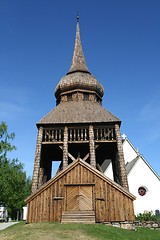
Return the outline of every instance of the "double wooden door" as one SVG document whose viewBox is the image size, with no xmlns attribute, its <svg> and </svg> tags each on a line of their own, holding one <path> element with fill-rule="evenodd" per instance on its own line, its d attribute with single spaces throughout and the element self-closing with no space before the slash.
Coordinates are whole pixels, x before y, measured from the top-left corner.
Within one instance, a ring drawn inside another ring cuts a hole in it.
<svg viewBox="0 0 160 240">
<path fill-rule="evenodd" d="M 71 186 L 66 186 L 66 193 L 65 210 L 68 211 L 78 211 L 93 210 L 93 186 L 83 185 L 69 185 Z"/>
</svg>

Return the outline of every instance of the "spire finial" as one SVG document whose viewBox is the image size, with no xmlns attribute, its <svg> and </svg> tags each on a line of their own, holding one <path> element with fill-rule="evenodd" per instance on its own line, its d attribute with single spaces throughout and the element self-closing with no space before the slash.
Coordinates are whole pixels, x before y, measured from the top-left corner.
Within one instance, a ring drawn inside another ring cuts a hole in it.
<svg viewBox="0 0 160 240">
<path fill-rule="evenodd" d="M 77 10 L 77 17 L 76 15 L 77 22 L 78 24 L 79 20 L 79 12 Z"/>
</svg>

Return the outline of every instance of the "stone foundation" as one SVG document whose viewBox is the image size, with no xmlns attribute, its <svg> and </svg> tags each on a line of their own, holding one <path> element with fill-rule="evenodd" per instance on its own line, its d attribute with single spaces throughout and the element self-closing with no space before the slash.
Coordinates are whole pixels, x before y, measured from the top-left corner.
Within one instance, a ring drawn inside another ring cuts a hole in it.
<svg viewBox="0 0 160 240">
<path fill-rule="evenodd" d="M 138 227 L 142 227 L 158 230 L 160 230 L 160 221 L 145 221 L 139 222 L 141 221 L 135 221 L 135 226 Z"/>
<path fill-rule="evenodd" d="M 148 228 L 155 230 L 160 230 L 160 222 L 156 221 L 147 221 L 139 222 L 141 221 L 130 222 L 126 221 L 124 222 L 106 222 L 105 225 L 112 226 L 128 230 L 136 230 L 137 227 L 141 227 Z"/>
<path fill-rule="evenodd" d="M 105 223 L 105 225 L 110 226 L 112 226 L 125 229 L 128 230 L 135 230 L 136 226 L 135 228 L 135 223 L 134 222 L 130 222 L 127 221 L 123 222 L 109 222 Z"/>
</svg>

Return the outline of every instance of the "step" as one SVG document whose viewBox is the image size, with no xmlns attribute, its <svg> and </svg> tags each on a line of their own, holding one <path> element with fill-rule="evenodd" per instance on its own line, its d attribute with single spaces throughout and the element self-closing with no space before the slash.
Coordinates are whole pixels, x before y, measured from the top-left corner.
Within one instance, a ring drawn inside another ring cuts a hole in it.
<svg viewBox="0 0 160 240">
<path fill-rule="evenodd" d="M 62 212 L 62 217 L 61 222 L 64 223 L 95 223 L 95 212 L 93 211 L 66 211 Z"/>
</svg>

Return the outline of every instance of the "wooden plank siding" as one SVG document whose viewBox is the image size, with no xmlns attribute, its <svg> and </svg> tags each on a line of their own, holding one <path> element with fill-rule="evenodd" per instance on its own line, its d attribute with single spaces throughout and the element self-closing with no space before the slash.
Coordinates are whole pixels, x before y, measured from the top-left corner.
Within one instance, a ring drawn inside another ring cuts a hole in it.
<svg viewBox="0 0 160 240">
<path fill-rule="evenodd" d="M 96 222 L 125 221 L 133 221 L 134 219 L 133 200 L 135 199 L 133 195 L 128 192 L 123 188 L 108 178 L 85 162 L 81 160 L 76 160 L 65 169 L 41 187 L 38 191 L 27 198 L 26 202 L 28 206 L 28 212 L 27 221 L 28 223 L 35 222 L 61 222 L 62 212 L 68 210 L 78 210 L 86 209 L 90 210 L 92 208 L 95 212 Z"/>
</svg>

